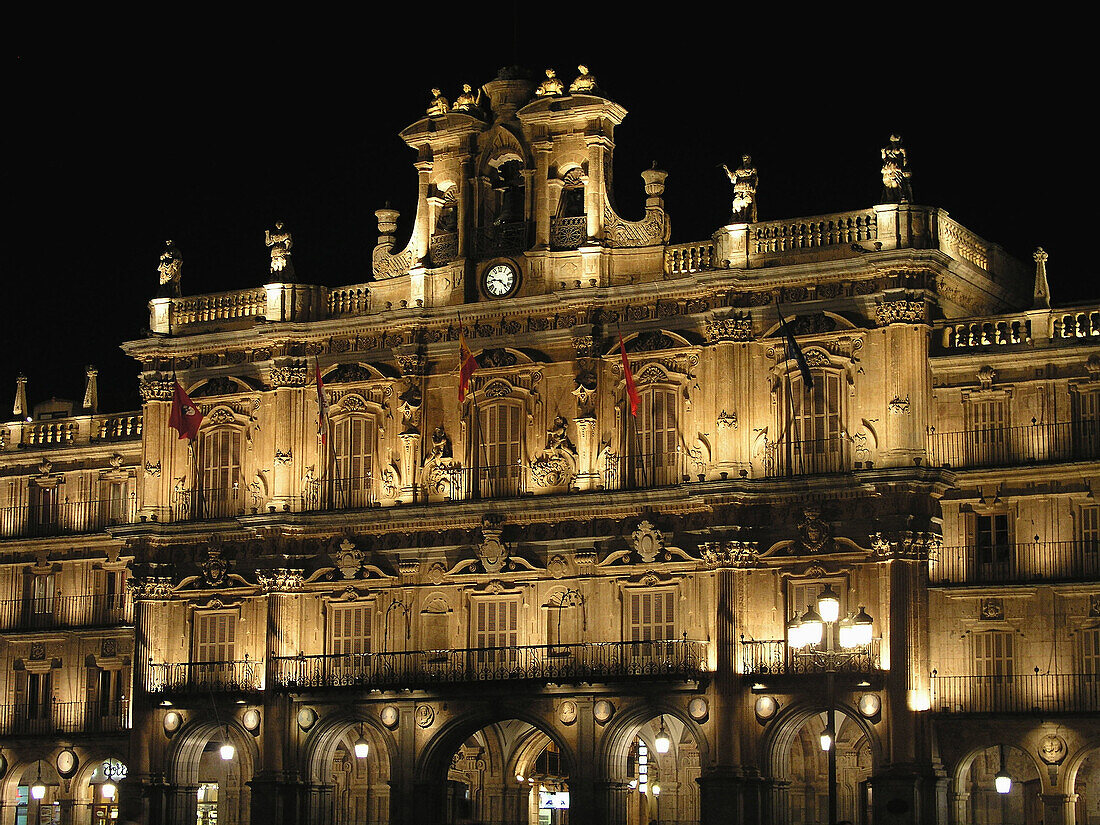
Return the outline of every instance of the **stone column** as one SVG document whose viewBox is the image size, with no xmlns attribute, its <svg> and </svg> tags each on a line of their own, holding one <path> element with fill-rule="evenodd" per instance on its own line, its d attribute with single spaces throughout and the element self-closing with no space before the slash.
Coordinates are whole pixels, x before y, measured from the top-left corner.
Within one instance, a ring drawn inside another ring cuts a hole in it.
<svg viewBox="0 0 1100 825">
<path fill-rule="evenodd" d="M 570 824 L 585 825 L 596 822 L 597 813 L 597 779 L 601 774 L 597 761 L 596 742 L 599 737 L 593 712 L 594 699 L 590 696 L 576 698 L 578 708 L 576 721 L 574 721 L 578 780 L 570 782 Z"/>
<path fill-rule="evenodd" d="M 603 815 L 602 822 L 606 825 L 626 825 L 626 811 L 627 801 L 630 789 L 627 782 L 610 781 L 601 783 L 595 788 L 598 800 L 598 809 Z"/>
<path fill-rule="evenodd" d="M 61 798 L 57 800 L 59 808 L 59 817 L 60 825 L 74 825 L 74 800 L 71 798 Z"/>
<path fill-rule="evenodd" d="M 167 807 L 165 825 L 193 825 L 197 820 L 197 800 L 198 785 L 192 785 L 174 786 L 168 786 L 167 793 Z"/>
<path fill-rule="evenodd" d="M 418 174 L 418 203 L 412 237 L 414 264 L 423 260 L 427 257 L 429 247 L 429 216 L 428 195 L 430 187 L 433 164 L 431 160 L 422 160 L 414 164 Z"/>
<path fill-rule="evenodd" d="M 1078 799 L 1078 794 L 1073 793 L 1069 794 L 1040 794 L 1043 806 L 1043 817 L 1042 822 L 1046 825 L 1073 825 L 1077 822 L 1076 813 L 1076 803 Z"/>
<path fill-rule="evenodd" d="M 533 184 L 535 188 L 535 206 L 534 215 L 535 227 L 534 250 L 545 250 L 549 248 L 551 216 L 549 202 L 549 164 L 552 142 L 548 140 L 544 140 L 533 143 L 536 159 L 536 172 Z"/>
<path fill-rule="evenodd" d="M 140 390 L 144 402 L 142 414 L 142 452 L 143 482 L 139 487 L 142 497 L 138 502 L 139 517 L 147 520 L 168 521 L 172 514 L 172 491 L 175 478 L 189 476 L 189 467 L 184 459 L 178 467 L 175 461 L 177 454 L 186 457 L 186 438 L 179 444 L 176 432 L 168 427 L 174 387 L 173 382 L 160 379 L 157 373 L 141 377 Z"/>
<path fill-rule="evenodd" d="M 613 144 L 607 136 L 590 136 L 585 138 L 589 158 L 588 177 L 585 187 L 585 203 L 587 234 L 585 245 L 597 244 L 602 234 L 604 216 L 603 212 L 607 197 L 605 170 Z"/>
<path fill-rule="evenodd" d="M 877 308 L 878 324 L 884 325 L 886 409 L 884 431 L 878 435 L 883 442 L 877 446 L 880 465 L 905 467 L 928 460 L 926 455 L 930 379 L 928 364 L 930 330 L 926 318 L 927 311 L 924 301 L 895 300 L 879 304 Z"/>
<path fill-rule="evenodd" d="M 950 807 L 953 814 L 952 823 L 964 823 L 968 822 L 970 793 L 963 791 L 953 791 L 950 795 Z"/>
<path fill-rule="evenodd" d="M 316 410 L 311 414 L 307 408 L 306 393 L 310 370 L 306 363 L 291 361 L 271 368 L 268 380 L 275 389 L 272 417 L 278 423 L 304 422 L 304 427 L 278 426 L 273 428 L 276 440 L 267 448 L 274 450 L 271 496 L 270 505 L 280 511 L 287 507 L 301 509 L 304 496 L 302 481 L 311 442 L 316 441 Z M 322 477 L 322 467 L 315 466 L 314 478 Z"/>
</svg>

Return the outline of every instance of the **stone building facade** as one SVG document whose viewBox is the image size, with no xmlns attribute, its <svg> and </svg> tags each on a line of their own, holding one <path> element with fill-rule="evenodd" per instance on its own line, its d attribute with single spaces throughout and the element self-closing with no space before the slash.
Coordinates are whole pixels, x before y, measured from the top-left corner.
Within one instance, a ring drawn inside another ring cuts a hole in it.
<svg viewBox="0 0 1100 825">
<path fill-rule="evenodd" d="M 569 89 L 550 72 L 540 86 L 510 71 L 450 104 L 441 96 L 400 136 L 418 152 L 419 200 L 409 241 L 398 243 L 395 210 L 380 210 L 370 279 L 334 289 L 293 268 L 290 226 L 268 233 L 273 265 L 262 287 L 212 295 L 182 296 L 178 251 L 166 252 L 146 338 L 123 345 L 140 366 L 141 413 L 98 415 L 92 374 L 83 415 L 55 403 L 28 417 L 22 387 L 0 448 L 3 609 L 0 825 L 33 821 L 179 823 L 817 823 L 1089 823 L 1099 819 L 1100 509 L 1092 494 L 1100 442 L 1100 307 L 1050 308 L 1044 252 L 1026 267 L 935 208 L 914 204 L 900 140 L 883 151 L 884 203 L 847 213 L 721 226 L 710 240 L 671 246 L 663 170 L 644 171 L 645 213 L 638 221 L 617 214 L 609 182 L 615 130 L 626 114 L 584 70 Z M 838 614 L 816 645 L 798 646 L 823 592 L 836 596 Z M 193 441 L 171 427 L 177 379 L 203 421 Z M 739 214 L 753 215 L 756 178 L 747 156 L 736 179 Z M 463 343 L 477 363 L 466 388 L 459 367 Z M 1007 795 L 993 790 L 998 772 L 1015 780 Z M 870 625 L 870 639 L 849 644 L 849 632 Z"/>
</svg>

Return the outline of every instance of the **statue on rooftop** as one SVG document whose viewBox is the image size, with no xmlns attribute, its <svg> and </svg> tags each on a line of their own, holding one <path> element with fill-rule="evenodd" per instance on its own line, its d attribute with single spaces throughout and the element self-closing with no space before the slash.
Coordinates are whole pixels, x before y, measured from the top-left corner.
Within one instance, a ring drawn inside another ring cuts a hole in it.
<svg viewBox="0 0 1100 825">
<path fill-rule="evenodd" d="M 283 221 L 277 221 L 274 230 L 266 230 L 265 237 L 266 246 L 270 248 L 271 259 L 270 268 L 271 275 L 279 274 L 284 281 L 288 281 L 294 278 L 294 270 L 291 258 L 292 238 L 291 233 L 285 230 Z"/>
<path fill-rule="evenodd" d="M 750 155 L 746 154 L 742 156 L 742 166 L 733 172 L 724 163 L 722 166 L 734 188 L 731 222 L 736 223 L 753 222 L 757 221 L 757 211 L 756 192 L 758 181 L 757 171 L 752 165 Z"/>
<path fill-rule="evenodd" d="M 156 297 L 181 297 L 180 285 L 183 259 L 172 240 L 167 240 L 165 251 L 161 254 L 158 269 L 160 276 L 160 287 Z"/>
<path fill-rule="evenodd" d="M 906 203 L 912 201 L 911 174 L 908 166 L 906 150 L 902 144 L 900 135 L 891 134 L 889 145 L 881 150 L 883 190 L 882 203 Z"/>
<path fill-rule="evenodd" d="M 462 91 L 455 101 L 453 108 L 454 111 L 470 112 L 479 110 L 481 105 L 481 88 L 475 94 L 470 84 L 463 84 Z"/>
<path fill-rule="evenodd" d="M 562 81 L 556 77 L 556 73 L 554 69 L 547 68 L 545 72 L 547 79 L 541 82 L 534 94 L 538 97 L 559 97 L 564 95 L 564 85 Z"/>
<path fill-rule="evenodd" d="M 433 98 L 427 109 L 427 115 L 432 116 L 439 116 L 447 114 L 450 110 L 450 106 L 448 100 L 441 95 L 441 90 L 434 87 L 431 91 Z"/>
<path fill-rule="evenodd" d="M 590 94 L 595 92 L 597 85 L 595 77 L 589 73 L 589 68 L 582 64 L 578 66 L 579 74 L 570 85 L 569 89 L 570 93 L 585 94 Z"/>
</svg>

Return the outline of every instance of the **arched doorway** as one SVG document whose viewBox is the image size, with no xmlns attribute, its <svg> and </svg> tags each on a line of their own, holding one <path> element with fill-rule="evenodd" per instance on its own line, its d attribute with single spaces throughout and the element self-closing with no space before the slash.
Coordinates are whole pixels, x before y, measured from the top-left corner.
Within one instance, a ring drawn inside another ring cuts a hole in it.
<svg viewBox="0 0 1100 825">
<path fill-rule="evenodd" d="M 829 753 L 822 748 L 822 738 L 827 726 L 827 716 L 822 712 L 809 717 L 798 729 L 791 743 L 788 760 L 787 822 L 791 825 L 815 825 L 829 822 Z M 867 787 L 872 771 L 872 758 L 870 744 L 862 728 L 846 715 L 838 712 L 835 716 L 836 734 L 834 747 L 836 768 L 835 785 L 837 822 L 848 820 L 859 825 L 870 822 Z"/>
<path fill-rule="evenodd" d="M 451 825 L 566 825 L 569 821 L 569 782 L 574 769 L 573 754 L 553 730 L 545 730 L 537 718 L 507 718 L 491 721 L 484 718 L 457 720 L 439 734 L 427 751 L 417 771 L 419 821 L 428 821 Z"/>
<path fill-rule="evenodd" d="M 1077 796 L 1076 807 L 1076 821 L 1082 825 L 1100 825 L 1100 750 L 1093 750 L 1077 769 L 1074 786 L 1074 792 Z"/>
<path fill-rule="evenodd" d="M 238 725 L 203 721 L 181 730 L 174 739 L 168 761 L 168 776 L 172 787 L 169 802 L 171 821 L 201 825 L 239 825 L 250 822 L 250 790 L 247 784 L 252 778 L 257 755 L 254 738 Z"/>
<path fill-rule="evenodd" d="M 374 720 L 340 717 L 327 720 L 312 733 L 310 758 L 311 808 L 310 821 L 326 825 L 381 825 L 390 821 L 390 801 L 392 738 Z"/>
<path fill-rule="evenodd" d="M 652 821 L 664 825 L 696 825 L 700 817 L 700 794 L 698 782 L 702 761 L 702 746 L 695 729 L 673 713 L 653 715 L 651 709 L 634 714 L 625 714 L 619 726 L 610 732 L 607 773 L 609 779 L 607 800 L 609 820 L 629 825 L 649 825 Z"/>
<path fill-rule="evenodd" d="M 973 754 L 961 764 L 957 779 L 956 804 L 957 819 L 972 825 L 1039 825 L 1043 820 L 1040 776 L 1035 763 L 1026 751 L 1010 745 L 993 745 Z M 1010 780 L 997 782 L 999 775 Z"/>
<path fill-rule="evenodd" d="M 14 822 L 37 823 L 60 823 L 61 812 L 62 786 L 61 778 L 53 766 L 52 759 L 45 758 L 40 760 L 27 763 L 16 771 L 15 795 L 10 803 L 14 808 Z"/>
</svg>

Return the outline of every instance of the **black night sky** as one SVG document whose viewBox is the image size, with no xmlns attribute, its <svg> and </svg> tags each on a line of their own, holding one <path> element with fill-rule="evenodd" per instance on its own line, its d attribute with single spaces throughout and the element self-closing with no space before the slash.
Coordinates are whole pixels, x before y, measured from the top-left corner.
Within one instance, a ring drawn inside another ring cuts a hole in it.
<svg viewBox="0 0 1100 825">
<path fill-rule="evenodd" d="M 4 46 L 5 87 L 2 178 L 0 418 L 10 418 L 16 373 L 26 373 L 30 404 L 52 396 L 82 399 L 84 364 L 98 365 L 101 411 L 136 409 L 136 366 L 117 349 L 121 340 L 142 337 L 164 241 L 172 237 L 184 257 L 184 294 L 244 289 L 264 283 L 269 259 L 263 232 L 281 218 L 294 235 L 294 258 L 299 280 L 335 286 L 366 281 L 377 230 L 373 211 L 389 201 L 402 212 L 400 243 L 406 239 L 417 195 L 414 156 L 397 133 L 423 115 L 433 85 L 453 100 L 462 83 L 484 84 L 504 65 L 520 64 L 537 76 L 549 65 L 568 83 L 582 61 L 629 115 L 616 134 L 615 185 L 618 210 L 629 220 L 642 215 L 641 171 L 655 162 L 669 173 L 666 197 L 675 243 L 705 239 L 728 217 L 731 188 L 719 166 L 750 152 L 759 171 L 761 221 L 864 208 L 879 199 L 879 150 L 893 130 L 901 133 L 911 161 L 916 202 L 942 207 L 967 227 L 1027 262 L 1037 244 L 1047 249 L 1054 302 L 1066 303 L 1097 295 L 1089 246 L 1097 229 L 1095 144 L 1091 128 L 1097 71 L 1081 38 L 1052 20 L 988 21 L 968 27 L 956 20 L 893 21 L 872 7 L 830 7 L 851 20 L 792 23 L 793 8 L 773 6 L 764 17 L 677 6 L 684 19 L 635 16 L 639 7 L 575 6 L 582 19 L 558 18 L 566 7 L 531 4 L 494 12 L 391 12 L 313 21 L 270 13 L 215 41 L 213 20 L 191 20 L 137 34 L 67 32 L 69 37 L 31 45 L 12 40 Z"/>
</svg>

